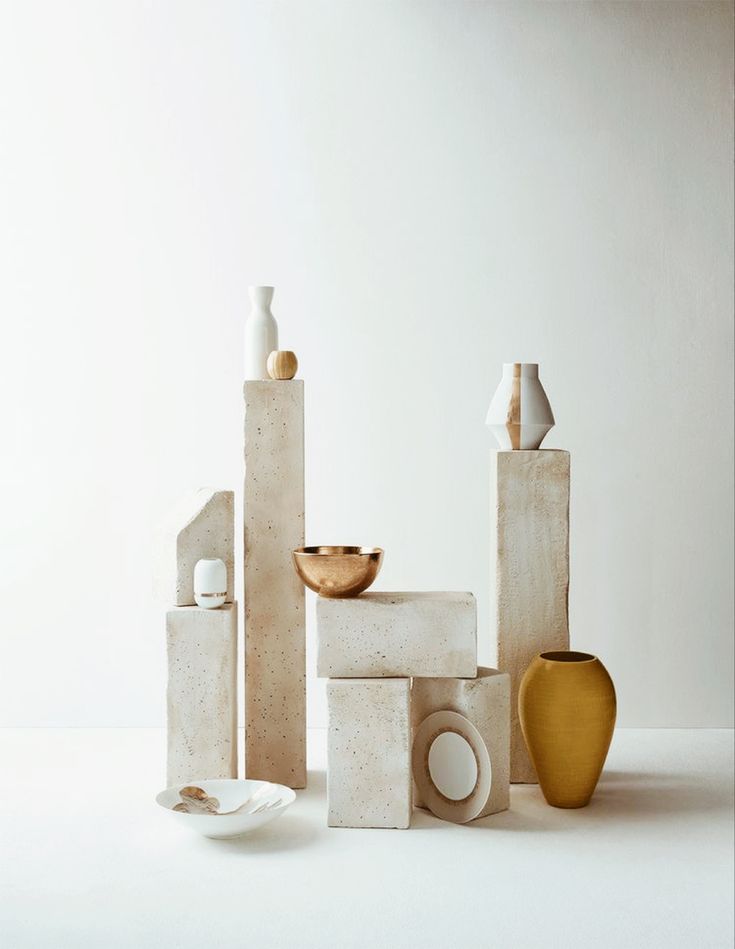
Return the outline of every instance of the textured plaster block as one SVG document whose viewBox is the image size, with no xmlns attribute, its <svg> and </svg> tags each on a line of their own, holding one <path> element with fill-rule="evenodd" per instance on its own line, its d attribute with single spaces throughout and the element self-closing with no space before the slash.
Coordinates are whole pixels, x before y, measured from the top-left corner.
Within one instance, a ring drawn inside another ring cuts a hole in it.
<svg viewBox="0 0 735 949">
<path fill-rule="evenodd" d="M 570 457 L 568 452 L 554 450 L 494 451 L 491 464 L 491 604 L 495 610 L 498 668 L 511 675 L 511 782 L 535 783 L 537 778 L 526 749 L 518 717 L 518 692 L 522 676 L 535 655 L 544 651 L 568 649 L 569 523 Z"/>
<path fill-rule="evenodd" d="M 168 605 L 185 606 L 195 604 L 193 585 L 194 568 L 198 560 L 205 558 L 220 558 L 227 566 L 227 602 L 234 601 L 234 492 L 202 488 L 184 497 L 158 531 L 155 577 L 155 595 Z"/>
<path fill-rule="evenodd" d="M 247 777 L 280 783 L 296 789 L 306 786 L 305 633 L 304 587 L 292 566 L 291 550 L 304 544 L 304 392 L 302 380 L 284 381 L 249 381 L 245 383 L 244 583 L 245 597 L 245 713 L 246 717 L 245 766 Z"/>
<path fill-rule="evenodd" d="M 410 680 L 406 678 L 380 679 L 331 679 L 327 685 L 329 716 L 328 747 L 328 825 L 334 827 L 365 827 L 408 828 L 411 819 L 410 702 Z"/>
<path fill-rule="evenodd" d="M 231 603 L 216 609 L 203 609 L 195 606 L 172 609 L 166 615 L 168 666 L 167 706 L 168 710 L 168 786 L 208 778 L 237 778 L 237 603 Z"/>
<path fill-rule="evenodd" d="M 495 669 L 479 667 L 477 679 L 439 678 L 413 679 L 410 702 L 413 734 L 427 716 L 437 711 L 446 710 L 457 712 L 469 720 L 480 732 L 490 755 L 492 778 L 490 793 L 487 802 L 478 817 L 483 817 L 507 809 L 510 803 L 509 787 L 510 779 L 510 676 Z M 414 786 L 414 803 L 420 807 L 424 806 Z"/>
<path fill-rule="evenodd" d="M 367 592 L 356 598 L 342 599 L 317 598 L 318 653 L 317 668 L 319 677 L 371 677 L 412 676 L 419 677 L 452 676 L 475 677 L 477 668 L 476 619 L 476 601 L 471 593 L 438 592 L 402 593 Z"/>
</svg>

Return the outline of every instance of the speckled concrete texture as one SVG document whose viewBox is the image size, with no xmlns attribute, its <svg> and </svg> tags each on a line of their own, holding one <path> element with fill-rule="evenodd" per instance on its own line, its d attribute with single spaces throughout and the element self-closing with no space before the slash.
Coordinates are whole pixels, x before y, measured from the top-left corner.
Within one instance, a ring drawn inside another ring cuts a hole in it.
<svg viewBox="0 0 735 949">
<path fill-rule="evenodd" d="M 537 783 L 537 776 L 528 756 L 518 717 L 518 692 L 522 676 L 535 655 L 543 651 L 568 649 L 569 525 L 570 455 L 565 451 L 540 449 L 533 451 L 500 451 L 491 453 L 491 614 L 497 641 L 497 667 L 511 675 L 511 781 L 515 783 Z"/>
<path fill-rule="evenodd" d="M 216 609 L 203 609 L 196 606 L 175 608 L 166 613 L 168 669 L 167 713 L 168 735 L 167 786 L 207 778 L 237 778 L 237 603 L 231 603 Z"/>
<path fill-rule="evenodd" d="M 227 566 L 227 602 L 234 601 L 234 491 L 202 488 L 184 497 L 157 531 L 154 585 L 157 598 L 166 605 L 186 606 L 195 604 L 193 585 L 194 568 L 198 560 L 205 558 L 220 558 Z"/>
<path fill-rule="evenodd" d="M 297 788 L 306 786 L 305 592 L 292 564 L 291 550 L 304 544 L 304 381 L 247 381 L 244 386 L 245 408 L 244 455 L 245 461 L 244 505 L 245 675 L 245 773 L 248 778 L 266 780 Z"/>
<path fill-rule="evenodd" d="M 477 669 L 476 618 L 476 602 L 472 593 L 442 592 L 367 592 L 355 598 L 345 599 L 317 598 L 318 652 L 316 673 L 321 677 L 461 676 L 474 677 Z"/>
<path fill-rule="evenodd" d="M 455 711 L 468 719 L 480 732 L 490 755 L 492 779 L 489 797 L 478 817 L 483 817 L 508 809 L 510 802 L 510 676 L 492 668 L 479 667 L 476 679 L 439 678 L 413 679 L 411 694 L 412 735 L 428 715 L 441 710 Z M 414 785 L 414 803 L 419 807 L 424 806 Z"/>
<path fill-rule="evenodd" d="M 328 743 L 328 823 L 330 827 L 406 828 L 410 826 L 412 803 L 410 712 L 410 680 L 406 678 L 380 679 L 331 679 L 327 685 L 329 716 Z"/>
</svg>

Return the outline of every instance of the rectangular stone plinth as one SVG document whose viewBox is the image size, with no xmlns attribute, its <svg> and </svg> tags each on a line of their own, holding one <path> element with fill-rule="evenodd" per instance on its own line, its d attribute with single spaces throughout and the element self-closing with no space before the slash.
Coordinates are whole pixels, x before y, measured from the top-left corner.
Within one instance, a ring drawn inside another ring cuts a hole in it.
<svg viewBox="0 0 735 949">
<path fill-rule="evenodd" d="M 327 685 L 329 716 L 328 747 L 328 826 L 335 827 L 406 828 L 410 826 L 412 798 L 410 766 L 410 679 L 331 679 Z"/>
<path fill-rule="evenodd" d="M 491 668 L 478 667 L 476 679 L 438 678 L 415 679 L 412 684 L 411 701 L 412 733 L 419 727 L 426 717 L 437 711 L 449 710 L 461 714 L 472 723 L 479 732 L 488 750 L 491 767 L 491 782 L 489 796 L 477 818 L 483 817 L 508 809 L 510 802 L 510 675 Z M 425 806 L 414 785 L 414 804 L 419 807 Z"/>
<path fill-rule="evenodd" d="M 441 592 L 396 593 L 368 592 L 355 598 L 343 599 L 317 598 L 317 620 L 318 642 L 317 673 L 319 677 L 425 677 L 448 676 L 475 677 L 477 668 L 476 621 L 476 601 L 471 593 Z"/>
<path fill-rule="evenodd" d="M 180 607 L 168 611 L 166 615 L 168 671 L 167 712 L 168 743 L 167 786 L 189 783 L 208 778 L 237 778 L 237 603 L 231 603 L 216 609 L 204 609 L 197 607 Z"/>
<path fill-rule="evenodd" d="M 305 633 L 304 588 L 292 565 L 291 550 L 304 544 L 304 397 L 303 380 L 285 381 L 247 381 L 244 386 L 245 408 L 244 456 L 245 462 L 244 505 L 245 687 L 245 773 L 248 778 L 266 780 L 297 788 L 306 786 Z"/>
<path fill-rule="evenodd" d="M 195 604 L 193 585 L 194 568 L 198 560 L 206 558 L 218 558 L 224 561 L 227 569 L 226 602 L 234 601 L 234 491 L 202 488 L 182 498 L 177 507 L 159 527 L 157 533 L 154 583 L 157 598 L 167 605 L 185 606 Z"/>
<path fill-rule="evenodd" d="M 493 451 L 491 458 L 491 611 L 494 615 L 498 668 L 511 675 L 511 782 L 535 783 L 537 778 L 527 752 L 518 717 L 518 692 L 522 676 L 535 655 L 544 651 L 568 649 L 569 523 L 570 457 L 568 452 L 555 450 Z"/>
</svg>

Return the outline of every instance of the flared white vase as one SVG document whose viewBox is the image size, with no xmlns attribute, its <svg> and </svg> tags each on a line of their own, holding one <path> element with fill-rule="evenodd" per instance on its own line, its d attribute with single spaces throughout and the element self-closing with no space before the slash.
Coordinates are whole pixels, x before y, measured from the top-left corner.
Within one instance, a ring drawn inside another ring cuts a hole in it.
<svg viewBox="0 0 735 949">
<path fill-rule="evenodd" d="M 253 307 L 245 325 L 245 380 L 270 379 L 267 369 L 267 360 L 271 352 L 278 350 L 278 325 L 270 309 L 275 288 L 267 286 L 251 286 L 248 293 Z"/>
<path fill-rule="evenodd" d="M 524 363 L 505 363 L 503 367 L 503 375 L 490 404 L 486 419 L 486 423 L 492 431 L 501 449 L 510 450 L 531 450 L 538 449 L 546 435 L 555 423 L 551 407 L 538 375 L 538 364 Z"/>
</svg>

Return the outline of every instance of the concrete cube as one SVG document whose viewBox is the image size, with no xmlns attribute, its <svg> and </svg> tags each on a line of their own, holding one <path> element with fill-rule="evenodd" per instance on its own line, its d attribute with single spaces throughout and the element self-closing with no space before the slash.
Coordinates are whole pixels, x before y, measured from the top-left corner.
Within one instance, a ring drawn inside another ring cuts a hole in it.
<svg viewBox="0 0 735 949">
<path fill-rule="evenodd" d="M 244 501 L 245 676 L 246 776 L 302 789 L 306 782 L 305 603 L 304 587 L 292 565 L 291 550 L 304 544 L 304 389 L 302 380 L 283 381 L 247 381 L 244 386 L 245 408 L 244 453 L 245 466 Z"/>
<path fill-rule="evenodd" d="M 511 676 L 511 782 L 536 783 L 537 778 L 526 749 L 518 714 L 518 692 L 523 675 L 534 656 L 541 652 L 569 649 L 568 609 L 570 456 L 568 452 L 556 450 L 493 451 L 491 458 L 491 609 L 497 643 L 497 667 Z"/>
<path fill-rule="evenodd" d="M 175 608 L 166 613 L 168 669 L 167 714 L 168 730 L 168 745 L 167 780 L 168 786 L 209 778 L 237 778 L 237 603 L 230 603 L 216 609 L 204 609 L 196 606 Z"/>
<path fill-rule="evenodd" d="M 477 669 L 476 618 L 476 601 L 471 593 L 441 592 L 367 592 L 355 598 L 341 599 L 317 598 L 318 657 L 317 674 L 321 677 L 426 677 L 449 676 L 474 677 Z"/>
<path fill-rule="evenodd" d="M 158 530 L 154 583 L 157 598 L 167 605 L 186 606 L 195 604 L 193 585 L 194 568 L 198 560 L 206 558 L 219 558 L 225 563 L 227 570 L 226 602 L 234 601 L 234 491 L 202 488 L 184 497 Z"/>
<path fill-rule="evenodd" d="M 492 776 L 489 795 L 478 817 L 483 817 L 507 809 L 510 802 L 509 788 L 510 778 L 510 676 L 492 668 L 479 667 L 476 679 L 442 678 L 416 678 L 412 682 L 411 702 L 412 734 L 416 731 L 426 717 L 437 711 L 448 710 L 461 714 L 477 728 L 487 748 L 490 758 Z M 416 806 L 424 807 L 417 790 L 414 786 L 414 801 Z"/>
<path fill-rule="evenodd" d="M 412 803 L 410 748 L 410 680 L 406 678 L 379 679 L 331 679 L 327 685 L 329 716 L 328 747 L 328 824 L 332 827 L 408 828 L 410 824 Z"/>
</svg>

